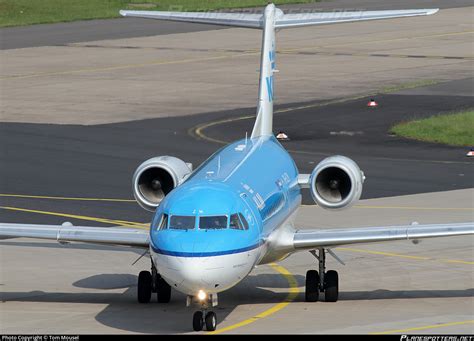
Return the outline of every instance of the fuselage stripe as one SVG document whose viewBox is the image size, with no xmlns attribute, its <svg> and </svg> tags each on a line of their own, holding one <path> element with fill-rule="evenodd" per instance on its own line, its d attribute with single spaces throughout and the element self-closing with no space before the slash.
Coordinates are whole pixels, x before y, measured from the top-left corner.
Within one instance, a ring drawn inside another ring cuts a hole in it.
<svg viewBox="0 0 474 341">
<path fill-rule="evenodd" d="M 164 250 L 158 248 L 151 243 L 150 245 L 154 253 L 170 256 L 181 257 L 206 257 L 219 256 L 233 254 L 241 253 L 253 250 L 263 245 L 264 244 L 263 240 L 258 243 L 247 247 L 237 249 L 217 251 L 211 252 L 184 252 Z"/>
</svg>

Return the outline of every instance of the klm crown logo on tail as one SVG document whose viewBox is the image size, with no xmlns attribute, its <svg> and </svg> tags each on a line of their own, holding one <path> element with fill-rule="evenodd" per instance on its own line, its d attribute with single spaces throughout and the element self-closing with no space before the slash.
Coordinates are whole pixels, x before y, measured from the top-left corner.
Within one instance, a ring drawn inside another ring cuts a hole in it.
<svg viewBox="0 0 474 341">
<path fill-rule="evenodd" d="M 273 88 L 274 81 L 273 70 L 274 72 L 276 66 L 275 59 L 276 51 L 275 53 L 274 43 L 270 52 L 269 50 L 268 56 L 271 66 L 272 73 L 271 76 L 266 77 L 266 81 L 268 96 L 269 102 L 272 102 L 274 97 L 274 86 Z"/>
</svg>

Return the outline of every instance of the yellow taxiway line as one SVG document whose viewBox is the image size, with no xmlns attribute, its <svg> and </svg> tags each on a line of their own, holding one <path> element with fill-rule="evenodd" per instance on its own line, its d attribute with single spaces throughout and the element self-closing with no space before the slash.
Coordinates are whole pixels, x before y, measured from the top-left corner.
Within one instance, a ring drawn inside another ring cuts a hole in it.
<svg viewBox="0 0 474 341">
<path fill-rule="evenodd" d="M 136 203 L 136 200 L 131 199 L 109 198 L 99 198 L 77 197 L 51 196 L 30 195 L 18 194 L 4 194 L 0 193 L 0 197 L 20 198 L 33 199 L 57 200 L 74 201 L 92 201 L 115 202 L 132 203 Z M 372 205 L 354 205 L 354 208 L 367 209 L 392 209 L 415 210 L 436 210 L 459 211 L 474 211 L 474 208 L 462 207 L 463 208 L 447 207 L 429 207 L 407 206 L 394 206 Z M 316 206 L 314 205 L 304 205 L 300 205 L 304 207 L 311 206 Z"/>
<path fill-rule="evenodd" d="M 474 211 L 474 208 L 468 208 L 464 207 L 460 208 L 452 207 L 428 207 L 406 206 L 392 206 L 372 205 L 354 205 L 354 207 L 362 209 L 393 209 L 414 210 L 437 210 L 444 211 L 442 210 L 453 211 Z"/>
<path fill-rule="evenodd" d="M 74 219 L 99 222 L 107 224 L 118 225 L 124 227 L 130 227 L 135 228 L 148 229 L 147 224 L 145 223 L 140 223 L 120 220 L 116 220 L 104 218 L 93 217 L 81 215 L 77 215 L 55 212 L 38 210 L 34 210 L 22 208 L 6 206 L 0 206 L 0 209 L 23 212 L 40 214 L 47 215 L 57 216 Z"/>
<path fill-rule="evenodd" d="M 26 74 L 8 75 L 0 78 L 0 80 L 13 79 L 20 79 L 33 78 L 45 76 L 55 76 L 76 74 L 87 73 L 114 71 L 127 69 L 140 68 L 144 67 L 153 66 L 177 64 L 183 64 L 193 62 L 211 61 L 215 60 L 226 59 L 232 57 L 237 57 L 256 54 L 257 53 L 241 53 L 243 54 L 231 55 L 222 55 L 200 58 L 196 58 L 177 60 L 156 60 L 142 63 L 118 65 L 93 68 L 88 68 L 69 70 L 50 72 Z"/>
<path fill-rule="evenodd" d="M 391 334 L 406 333 L 410 333 L 410 332 L 426 330 L 439 328 L 455 326 L 463 325 L 468 324 L 474 324 L 474 320 L 468 320 L 466 321 L 462 321 L 454 322 L 439 324 L 430 325 L 417 327 L 404 329 L 392 330 L 387 331 L 370 333 L 370 334 L 375 335 Z"/>
<path fill-rule="evenodd" d="M 125 202 L 134 203 L 137 201 L 130 199 L 105 198 L 95 198 L 73 197 L 51 196 L 26 195 L 14 194 L 1 194 L 0 192 L 0 197 L 22 198 L 35 199 L 61 200 L 82 201 L 95 201 L 118 202 Z"/>
<path fill-rule="evenodd" d="M 281 274 L 288 281 L 289 287 L 289 292 L 285 300 L 285 301 L 279 303 L 266 310 L 265 311 L 245 320 L 209 333 L 207 334 L 219 334 L 227 332 L 250 324 L 274 314 L 283 309 L 291 303 L 297 297 L 300 292 L 297 282 L 295 278 L 288 270 L 281 266 L 274 263 L 270 264 L 273 269 Z"/>
<path fill-rule="evenodd" d="M 473 261 L 458 260 L 452 259 L 439 259 L 427 257 L 419 256 L 407 255 L 394 253 L 377 251 L 364 249 L 349 248 L 343 247 L 337 247 L 336 250 L 352 252 L 358 253 L 362 253 L 376 255 L 401 258 L 416 260 L 435 261 L 443 263 L 453 263 L 469 265 L 474 265 Z"/>
<path fill-rule="evenodd" d="M 474 213 L 474 208 L 464 207 L 458 208 L 460 207 L 429 207 L 407 206 L 394 206 L 374 205 L 354 205 L 353 208 L 362 209 L 379 209 L 412 210 L 417 210 L 440 211 L 473 211 Z M 301 207 L 312 207 L 312 206 L 316 207 L 316 205 L 306 204 L 302 204 Z"/>
<path fill-rule="evenodd" d="M 8 75 L 0 77 L 0 80 L 13 79 L 21 79 L 38 77 L 77 74 L 91 72 L 102 72 L 113 71 L 163 65 L 178 64 L 183 64 L 197 62 L 234 58 L 246 56 L 255 56 L 260 54 L 260 51 L 255 50 L 255 51 L 240 53 L 227 53 L 223 55 L 177 60 L 156 60 L 140 63 L 104 66 L 102 67 L 76 69 L 59 71 Z M 455 32 L 440 34 L 434 34 L 404 37 L 388 39 L 374 39 L 363 41 L 355 41 L 347 43 L 341 43 L 322 45 L 300 47 L 283 49 L 278 51 L 280 53 L 289 53 L 299 51 L 304 51 L 327 48 L 366 44 L 383 43 L 396 41 L 416 39 L 420 38 L 439 37 L 472 34 L 474 31 L 458 31 L 460 32 Z"/>
<path fill-rule="evenodd" d="M 188 135 L 202 140 L 223 145 L 229 144 L 232 141 L 227 141 L 211 137 L 205 134 L 204 131 L 212 127 L 228 123 L 250 119 L 255 119 L 255 114 L 213 121 L 197 125 L 188 129 Z M 279 109 L 274 111 L 274 115 L 294 111 L 316 108 L 353 101 L 380 94 L 390 93 L 393 90 L 387 89 L 382 89 L 370 93 L 357 95 L 333 100 L 329 100 L 321 103 L 314 103 L 306 105 L 292 107 Z M 300 150 L 286 149 L 289 153 L 305 155 L 325 155 L 329 156 L 328 154 L 315 151 L 304 151 Z M 429 160 L 422 160 L 425 162 L 445 164 L 469 164 L 471 162 L 463 161 Z M 411 162 L 418 162 L 421 160 L 414 159 L 410 159 L 383 157 L 375 157 L 376 159 L 387 160 Z M 409 84 L 403 88 L 408 89 L 424 86 L 420 84 L 411 85 Z M 434 82 L 435 85 L 438 82 Z"/>
</svg>

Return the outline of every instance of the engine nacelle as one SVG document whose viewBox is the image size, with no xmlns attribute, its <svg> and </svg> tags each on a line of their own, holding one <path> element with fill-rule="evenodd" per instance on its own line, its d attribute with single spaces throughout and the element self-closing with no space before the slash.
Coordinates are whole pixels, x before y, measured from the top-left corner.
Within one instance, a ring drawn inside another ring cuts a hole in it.
<svg viewBox="0 0 474 341">
<path fill-rule="evenodd" d="M 169 156 L 161 156 L 152 158 L 142 163 L 136 170 L 133 176 L 133 194 L 140 206 L 149 211 L 155 211 L 158 206 L 165 196 L 172 190 L 181 184 L 185 177 L 190 174 L 192 170 L 192 166 L 190 166 L 180 159 Z"/>
<path fill-rule="evenodd" d="M 343 156 L 337 155 L 326 158 L 316 166 L 311 174 L 309 182 L 310 186 L 310 190 L 313 200 L 320 206 L 327 209 L 341 209 L 350 207 L 359 200 L 362 192 L 363 183 L 365 179 L 364 173 L 360 169 L 358 165 L 352 160 Z"/>
</svg>

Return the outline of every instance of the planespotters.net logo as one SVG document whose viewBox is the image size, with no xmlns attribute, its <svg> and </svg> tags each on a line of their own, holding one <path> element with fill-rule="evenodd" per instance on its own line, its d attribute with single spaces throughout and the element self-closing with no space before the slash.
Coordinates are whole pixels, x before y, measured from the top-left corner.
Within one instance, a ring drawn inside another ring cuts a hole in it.
<svg viewBox="0 0 474 341">
<path fill-rule="evenodd" d="M 419 335 L 403 335 L 400 337 L 400 341 L 474 341 L 474 336 L 470 335 L 461 336 L 455 335 L 431 335 L 427 336 Z"/>
</svg>

